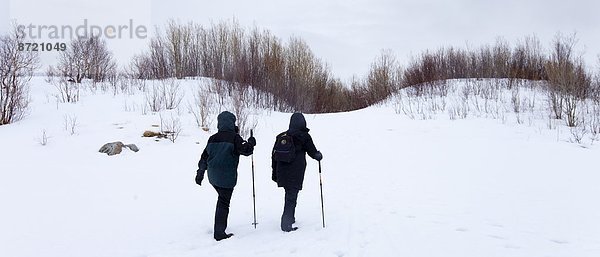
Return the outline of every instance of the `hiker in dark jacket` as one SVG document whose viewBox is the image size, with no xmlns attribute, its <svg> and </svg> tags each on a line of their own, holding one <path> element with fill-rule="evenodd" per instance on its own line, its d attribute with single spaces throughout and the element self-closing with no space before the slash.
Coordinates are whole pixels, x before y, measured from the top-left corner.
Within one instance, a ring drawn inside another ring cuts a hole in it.
<svg viewBox="0 0 600 257">
<path fill-rule="evenodd" d="M 298 194 L 302 188 L 306 167 L 306 154 L 319 162 L 322 158 L 322 154 L 316 148 L 309 133 L 304 116 L 300 113 L 294 113 L 291 117 L 289 127 L 287 131 L 280 134 L 286 133 L 292 137 L 295 148 L 295 159 L 288 163 L 276 160 L 272 154 L 272 180 L 277 182 L 278 187 L 283 187 L 285 191 L 285 198 L 284 209 L 281 221 L 281 229 L 286 232 L 294 231 L 298 228 L 291 225 L 295 222 L 295 210 Z"/>
<path fill-rule="evenodd" d="M 218 132 L 210 137 L 199 162 L 196 178 L 196 184 L 201 185 L 206 170 L 208 170 L 208 176 L 210 184 L 214 187 L 218 194 L 218 199 L 215 212 L 214 237 L 217 241 L 231 237 L 233 234 L 226 233 L 227 222 L 230 202 L 233 190 L 237 182 L 237 169 L 240 155 L 248 156 L 252 154 L 256 141 L 254 137 L 248 138 L 248 141 L 243 140 L 237 132 L 237 127 L 235 126 L 236 116 L 229 112 L 225 111 L 218 115 Z"/>
</svg>

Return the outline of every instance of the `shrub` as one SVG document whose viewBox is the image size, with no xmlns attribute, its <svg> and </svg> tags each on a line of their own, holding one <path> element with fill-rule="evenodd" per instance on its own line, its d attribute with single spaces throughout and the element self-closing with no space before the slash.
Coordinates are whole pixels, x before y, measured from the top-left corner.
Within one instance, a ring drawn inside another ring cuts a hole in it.
<svg viewBox="0 0 600 257">
<path fill-rule="evenodd" d="M 17 32 L 16 26 L 12 28 L 9 34 L 0 36 L 0 125 L 10 124 L 21 119 L 26 115 L 30 101 L 28 89 L 28 84 L 34 71 L 35 71 L 39 63 L 39 57 L 38 52 L 30 51 L 20 51 L 19 45 L 24 43 L 24 36 Z"/>
<path fill-rule="evenodd" d="M 70 81 L 80 84 L 83 79 L 91 79 L 96 82 L 107 80 L 111 74 L 116 73 L 116 64 L 112 57 L 112 53 L 109 51 L 105 40 L 99 38 L 99 36 L 78 37 L 71 41 L 66 51 L 60 52 L 57 68 L 61 76 L 65 77 Z"/>
</svg>

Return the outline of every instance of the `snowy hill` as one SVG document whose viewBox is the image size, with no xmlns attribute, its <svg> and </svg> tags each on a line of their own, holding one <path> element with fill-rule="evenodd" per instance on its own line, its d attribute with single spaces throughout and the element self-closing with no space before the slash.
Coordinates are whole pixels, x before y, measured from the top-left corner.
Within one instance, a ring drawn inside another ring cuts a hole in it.
<svg viewBox="0 0 600 257">
<path fill-rule="evenodd" d="M 201 130 L 185 107 L 195 87 L 207 84 L 206 80 L 192 80 L 181 82 L 185 97 L 179 109 L 171 111 L 181 122 L 182 132 L 175 142 L 140 137 L 145 130 L 156 130 L 161 117 L 147 109 L 144 94 L 139 92 L 114 94 L 109 91 L 84 89 L 78 103 L 60 103 L 56 99 L 57 90 L 40 78 L 34 78 L 31 86 L 32 106 L 30 115 L 17 123 L 0 127 L 0 204 L 0 256 L 23 257 L 57 257 L 72 256 L 103 257 L 246 256 L 503 256 L 600 256 L 600 208 L 595 204 L 600 193 L 598 166 L 599 147 L 591 141 L 581 144 L 571 143 L 571 135 L 562 122 L 548 125 L 538 108 L 518 118 L 510 111 L 510 101 L 499 100 L 495 118 L 471 114 L 462 119 L 450 119 L 460 115 L 459 100 L 444 102 L 445 111 L 424 115 L 435 99 L 425 106 L 405 100 L 399 104 L 392 100 L 382 105 L 348 113 L 305 115 L 317 148 L 323 152 L 323 190 L 327 228 L 322 228 L 317 163 L 309 160 L 304 188 L 300 193 L 296 216 L 299 230 L 291 233 L 280 232 L 279 221 L 283 207 L 283 192 L 270 179 L 270 151 L 276 134 L 287 129 L 290 114 L 251 109 L 258 144 L 254 152 L 258 229 L 252 227 L 251 158 L 240 158 L 238 185 L 233 192 L 228 231 L 236 234 L 233 238 L 219 242 L 213 241 L 212 232 L 216 193 L 208 184 L 199 187 L 194 182 L 197 161 L 216 125 L 208 132 Z M 101 145 L 115 141 L 136 144 L 141 150 L 136 153 L 125 150 L 121 155 L 113 156 L 97 153 Z M 41 145 L 44 130 L 49 138 L 47 145 Z M 460 89 L 447 99 L 460 99 Z M 536 98 L 535 88 L 525 95 Z M 454 81 L 458 88 L 469 83 Z"/>
</svg>

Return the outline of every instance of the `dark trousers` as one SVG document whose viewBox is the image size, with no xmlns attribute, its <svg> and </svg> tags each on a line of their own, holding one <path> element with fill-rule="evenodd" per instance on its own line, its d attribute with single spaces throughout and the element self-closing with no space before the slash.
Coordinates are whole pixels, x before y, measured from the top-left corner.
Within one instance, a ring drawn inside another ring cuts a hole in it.
<svg viewBox="0 0 600 257">
<path fill-rule="evenodd" d="M 285 198 L 284 209 L 283 214 L 281 220 L 281 230 L 289 230 L 292 228 L 292 224 L 295 223 L 295 208 L 297 204 L 297 199 L 299 191 L 298 189 L 290 188 L 285 188 Z"/>
<path fill-rule="evenodd" d="M 218 198 L 216 206 L 215 216 L 214 231 L 214 238 L 216 239 L 225 237 L 226 235 L 225 231 L 227 227 L 228 214 L 229 214 L 230 201 L 232 196 L 233 188 L 229 189 L 230 188 L 224 188 L 213 186 L 216 190 L 218 194 Z"/>
</svg>

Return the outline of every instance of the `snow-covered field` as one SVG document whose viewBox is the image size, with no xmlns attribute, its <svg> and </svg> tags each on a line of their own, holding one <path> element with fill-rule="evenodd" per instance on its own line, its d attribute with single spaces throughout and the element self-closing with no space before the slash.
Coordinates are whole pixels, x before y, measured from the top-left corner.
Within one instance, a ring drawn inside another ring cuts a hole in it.
<svg viewBox="0 0 600 257">
<path fill-rule="evenodd" d="M 212 231 L 216 192 L 207 183 L 200 188 L 194 182 L 197 161 L 211 133 L 202 131 L 183 105 L 180 112 L 183 131 L 175 143 L 140 137 L 142 133 L 160 122 L 158 114 L 142 114 L 143 96 L 84 92 L 79 103 L 55 103 L 56 88 L 35 77 L 31 86 L 32 102 L 31 114 L 17 123 L 0 127 L 0 256 L 13 257 L 160 257 L 193 256 L 436 256 L 478 257 L 537 256 L 591 257 L 600 256 L 599 160 L 600 147 L 591 143 L 583 146 L 569 142 L 567 131 L 545 129 L 543 121 L 527 125 L 482 118 L 451 120 L 447 116 L 428 120 L 411 119 L 401 114 L 390 104 L 347 113 L 306 115 L 317 148 L 323 152 L 323 187 L 326 227 L 322 229 L 318 168 L 316 162 L 309 161 L 304 187 L 300 193 L 296 216 L 299 230 L 291 233 L 280 232 L 279 221 L 283 205 L 283 192 L 270 179 L 270 151 L 276 134 L 287 129 L 290 114 L 258 111 L 257 144 L 254 155 L 258 228 L 253 228 L 251 159 L 242 157 L 239 168 L 239 180 L 232 199 L 228 231 L 236 234 L 233 238 L 218 243 L 213 240 Z M 120 155 L 110 157 L 97 151 L 103 144 L 112 141 L 137 144 L 141 150 L 137 154 L 126 150 Z M 75 135 L 65 129 L 65 121 L 76 120 Z M 50 138 L 46 147 L 39 144 L 44 130 Z M 195 83 L 184 83 L 185 88 L 192 87 Z"/>
</svg>

